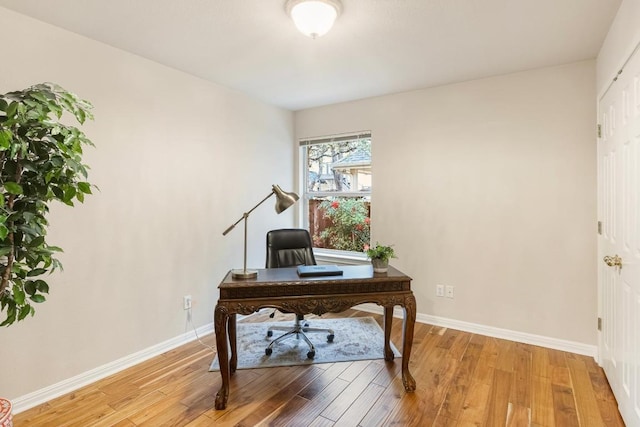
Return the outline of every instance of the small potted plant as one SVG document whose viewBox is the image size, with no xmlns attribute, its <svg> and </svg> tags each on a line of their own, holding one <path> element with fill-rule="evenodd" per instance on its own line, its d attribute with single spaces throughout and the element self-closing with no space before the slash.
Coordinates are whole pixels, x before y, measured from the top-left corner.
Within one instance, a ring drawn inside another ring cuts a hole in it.
<svg viewBox="0 0 640 427">
<path fill-rule="evenodd" d="M 386 273 L 388 269 L 389 259 L 391 258 L 395 258 L 395 254 L 394 250 L 392 246 L 388 246 L 380 245 L 377 241 L 375 246 L 367 248 L 366 253 L 372 262 L 374 273 Z"/>
</svg>

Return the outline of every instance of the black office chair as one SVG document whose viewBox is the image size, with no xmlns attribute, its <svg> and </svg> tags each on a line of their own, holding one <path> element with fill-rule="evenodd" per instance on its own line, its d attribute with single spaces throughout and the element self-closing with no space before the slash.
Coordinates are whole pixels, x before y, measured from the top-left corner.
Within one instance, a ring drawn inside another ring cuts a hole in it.
<svg viewBox="0 0 640 427">
<path fill-rule="evenodd" d="M 308 231 L 304 229 L 281 229 L 268 231 L 266 239 L 266 268 L 273 268 L 294 267 L 300 265 L 316 265 L 316 261 L 313 253 L 311 237 Z M 311 359 L 315 356 L 315 347 L 304 332 L 328 332 L 327 338 L 328 342 L 332 342 L 334 338 L 334 331 L 330 329 L 308 327 L 308 323 L 303 326 L 304 316 L 296 313 L 295 324 L 287 327 L 273 326 L 268 329 L 267 336 L 272 337 L 274 329 L 286 332 L 273 340 L 265 350 L 267 356 L 272 354 L 274 345 L 283 340 L 293 336 L 304 339 L 310 349 L 306 356 Z"/>
</svg>

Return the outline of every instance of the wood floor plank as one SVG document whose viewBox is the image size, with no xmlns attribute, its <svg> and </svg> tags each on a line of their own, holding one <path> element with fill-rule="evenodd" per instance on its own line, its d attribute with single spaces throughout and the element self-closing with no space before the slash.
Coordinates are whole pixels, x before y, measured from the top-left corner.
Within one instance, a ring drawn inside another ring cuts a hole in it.
<svg viewBox="0 0 640 427">
<path fill-rule="evenodd" d="M 531 420 L 532 424 L 540 426 L 554 426 L 555 422 L 553 404 L 552 383 L 550 378 L 538 376 L 534 376 L 532 379 L 532 387 L 531 392 L 532 396 L 531 413 Z"/>
<path fill-rule="evenodd" d="M 474 378 L 475 379 L 491 386 L 493 380 L 496 363 L 498 357 L 499 351 L 497 340 L 494 338 L 487 338 L 484 342 L 477 367 L 473 374 Z"/>
<path fill-rule="evenodd" d="M 396 377 L 385 389 L 385 390 L 361 421 L 359 425 L 363 426 L 372 427 L 384 425 L 389 416 L 397 406 L 405 393 L 404 391 L 404 387 L 400 378 Z"/>
<path fill-rule="evenodd" d="M 258 411 L 252 413 L 247 416 L 237 423 L 238 426 L 252 426 L 256 425 L 266 417 L 266 414 L 270 414 L 276 411 L 289 401 L 317 377 L 325 371 L 313 366 L 308 366 L 302 373 L 285 387 L 279 390 L 268 399 L 262 402 Z"/>
<path fill-rule="evenodd" d="M 128 405 L 119 407 L 118 410 L 106 416 L 92 424 L 93 427 L 108 427 L 124 421 L 129 417 L 153 405 L 157 404 L 168 397 L 165 394 L 158 391 L 153 391 L 134 400 L 130 401 Z"/>
<path fill-rule="evenodd" d="M 391 363 L 381 360 L 332 363 L 304 366 L 241 370 L 231 375 L 229 404 L 224 411 L 214 409 L 215 394 L 221 384 L 220 373 L 207 371 L 215 353 L 196 342 L 189 343 L 68 394 L 13 416 L 15 427 L 62 426 L 102 427 L 107 426 L 135 427 L 140 426 L 309 426 L 358 425 L 363 427 L 392 426 L 537 426 L 552 427 L 591 426 L 624 427 L 617 405 L 603 371 L 590 357 L 419 323 L 415 327 L 410 369 L 417 382 L 415 393 L 406 393 L 402 383 L 399 357 Z M 327 314 L 323 318 L 372 316 L 381 325 L 383 316 L 352 310 L 343 313 Z M 394 319 L 390 339 L 395 343 L 402 343 L 402 320 Z M 268 309 L 241 321 L 271 321 Z M 202 339 L 207 346 L 214 346 L 215 337 L 209 334 Z M 292 321 L 291 317 L 277 311 L 274 320 L 283 319 Z M 308 316 L 310 322 L 318 316 Z"/>
<path fill-rule="evenodd" d="M 278 376 L 265 375 L 252 382 L 242 389 L 237 391 L 229 401 L 228 406 L 226 411 L 218 411 L 213 408 L 207 412 L 207 416 L 216 420 L 216 423 L 221 424 L 235 425 L 238 422 L 253 412 L 258 411 L 261 405 L 282 389 L 285 388 L 301 374 L 309 366 L 296 366 L 283 368 Z"/>
<path fill-rule="evenodd" d="M 372 381 L 374 383 L 383 387 L 388 387 L 391 382 L 397 377 L 401 370 L 401 363 L 387 362 L 383 360 L 373 362 L 380 364 L 382 367 L 379 373 Z"/>
<path fill-rule="evenodd" d="M 485 425 L 490 426 L 502 426 L 507 425 L 507 416 L 509 413 L 509 399 L 512 382 L 513 373 L 499 369 L 496 369 L 494 373 L 494 378 L 491 386 L 487 409 L 486 411 L 487 417 L 485 421 Z M 510 364 L 510 360 L 505 363 Z"/>
<path fill-rule="evenodd" d="M 554 384 L 552 386 L 552 390 L 554 406 L 554 417 L 557 425 L 565 427 L 577 427 L 580 425 L 577 414 L 573 392 L 571 388 Z"/>
<path fill-rule="evenodd" d="M 514 370 L 513 383 L 511 389 L 510 402 L 525 408 L 531 408 L 531 384 L 532 364 L 533 360 L 532 353 L 529 347 L 523 344 L 516 343 L 514 351 Z"/>
<path fill-rule="evenodd" d="M 549 357 L 548 350 L 542 347 L 536 346 L 531 346 L 532 358 L 532 376 L 539 377 L 550 378 L 551 374 L 551 366 L 549 361 Z"/>
<path fill-rule="evenodd" d="M 241 427 L 245 426 L 249 427 L 258 426 L 283 427 L 290 425 L 292 421 L 302 410 L 302 409 L 308 402 L 307 400 L 297 395 L 293 395 L 284 405 L 282 405 L 266 417 L 257 422 L 256 421 L 258 417 L 256 416 L 254 420 L 245 419 L 236 424 L 235 427 Z M 261 418 L 265 415 L 261 410 Z"/>
<path fill-rule="evenodd" d="M 365 417 L 379 397 L 383 394 L 385 388 L 374 383 L 369 383 L 368 385 L 353 403 L 336 422 L 336 424 L 346 427 L 351 426 L 355 427 L 359 425 L 361 420 Z"/>
<path fill-rule="evenodd" d="M 483 426 L 486 415 L 487 408 L 490 404 L 489 400 L 491 392 L 491 385 L 486 383 L 482 380 L 472 380 L 469 386 L 469 390 L 467 393 L 462 410 L 458 418 L 458 426 Z"/>
<path fill-rule="evenodd" d="M 381 365 L 369 362 L 367 365 L 357 377 L 352 380 L 340 397 L 336 399 L 320 414 L 325 418 L 336 421 L 341 417 L 367 387 L 378 374 L 381 369 Z M 342 376 L 338 378 L 345 380 Z"/>
<path fill-rule="evenodd" d="M 616 399 L 612 399 L 612 392 L 602 369 L 600 367 L 599 371 L 589 373 L 589 375 L 596 399 L 599 411 L 604 424 L 608 427 L 624 427 L 624 423 L 618 410 Z"/>
<path fill-rule="evenodd" d="M 335 423 L 334 422 L 323 417 L 320 416 L 314 420 L 310 425 L 309 423 L 309 427 L 331 427 L 335 425 Z"/>
<path fill-rule="evenodd" d="M 302 407 L 298 413 L 292 416 L 290 415 L 285 418 L 285 421 L 292 423 L 289 425 L 299 425 L 303 426 L 312 424 L 315 419 L 319 417 L 322 412 L 335 400 L 339 398 L 339 397 L 350 384 L 346 381 L 337 378 L 326 386 L 321 393 L 311 400 L 310 400 Z M 280 422 L 277 418 L 274 422 Z"/>
<path fill-rule="evenodd" d="M 312 400 L 349 367 L 352 363 L 335 363 L 298 393 L 299 396 L 308 400 Z M 347 383 L 349 382 L 345 381 L 343 382 Z"/>
<path fill-rule="evenodd" d="M 480 355 L 482 350 L 482 346 L 475 343 L 470 343 L 462 359 L 455 378 L 452 383 L 446 395 L 437 418 L 445 417 L 452 420 L 457 420 L 461 412 L 464 401 L 466 398 L 472 378 L 472 375 L 480 359 Z"/>
<path fill-rule="evenodd" d="M 570 373 L 578 416 L 581 425 L 586 426 L 604 426 L 604 424 L 598 406 L 595 393 L 592 387 L 591 381 L 588 370 L 583 361 L 577 358 L 567 358 L 566 360 Z"/>
</svg>

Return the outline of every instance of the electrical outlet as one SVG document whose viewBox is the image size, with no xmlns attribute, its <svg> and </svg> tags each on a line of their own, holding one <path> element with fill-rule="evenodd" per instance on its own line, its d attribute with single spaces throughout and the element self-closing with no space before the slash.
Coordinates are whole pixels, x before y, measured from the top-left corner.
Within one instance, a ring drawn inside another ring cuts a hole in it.
<svg viewBox="0 0 640 427">
<path fill-rule="evenodd" d="M 439 297 L 444 297 L 444 285 L 436 285 L 436 296 Z"/>
<path fill-rule="evenodd" d="M 183 298 L 183 308 L 184 310 L 188 310 L 191 309 L 192 305 L 192 299 L 191 295 L 185 295 Z"/>
<path fill-rule="evenodd" d="M 454 286 L 448 285 L 445 287 L 446 297 L 449 298 L 453 299 L 454 297 Z"/>
</svg>

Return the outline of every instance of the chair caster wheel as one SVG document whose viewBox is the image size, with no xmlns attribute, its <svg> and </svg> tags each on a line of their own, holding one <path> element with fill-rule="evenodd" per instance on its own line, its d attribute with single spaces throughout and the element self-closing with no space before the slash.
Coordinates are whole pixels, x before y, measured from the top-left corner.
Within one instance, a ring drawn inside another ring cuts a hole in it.
<svg viewBox="0 0 640 427">
<path fill-rule="evenodd" d="M 329 343 L 333 342 L 334 338 L 334 334 L 331 334 L 327 336 L 327 340 Z"/>
<path fill-rule="evenodd" d="M 273 331 L 269 331 L 271 330 L 267 331 L 267 337 L 272 337 L 273 335 Z"/>
<path fill-rule="evenodd" d="M 273 351 L 272 348 L 266 348 L 265 351 L 266 356 L 270 356 L 271 355 Z"/>
<path fill-rule="evenodd" d="M 313 359 L 315 355 L 315 351 L 310 351 L 307 353 L 307 357 L 310 359 Z"/>
</svg>

